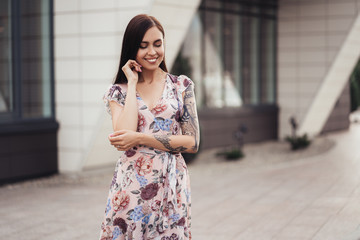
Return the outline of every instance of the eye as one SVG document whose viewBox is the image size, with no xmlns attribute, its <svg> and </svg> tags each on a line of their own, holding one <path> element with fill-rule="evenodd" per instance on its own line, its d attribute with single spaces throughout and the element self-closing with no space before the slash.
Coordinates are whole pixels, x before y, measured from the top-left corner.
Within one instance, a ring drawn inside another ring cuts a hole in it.
<svg viewBox="0 0 360 240">
<path fill-rule="evenodd" d="M 147 44 L 141 43 L 143 44 L 140 44 L 139 48 L 143 49 L 147 48 Z"/>
<path fill-rule="evenodd" d="M 160 40 L 158 40 L 154 42 L 154 46 L 157 47 L 161 47 L 162 45 L 162 41 Z"/>
</svg>

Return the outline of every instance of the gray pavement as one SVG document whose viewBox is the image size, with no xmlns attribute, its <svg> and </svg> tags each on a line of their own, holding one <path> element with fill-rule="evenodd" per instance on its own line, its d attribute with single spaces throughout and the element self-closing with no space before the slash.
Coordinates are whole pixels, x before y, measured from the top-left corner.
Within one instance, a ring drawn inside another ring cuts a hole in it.
<svg viewBox="0 0 360 240">
<path fill-rule="evenodd" d="M 217 150 L 203 151 L 195 162 L 189 165 L 192 189 L 192 231 L 194 240 L 229 239 L 264 240 L 268 239 L 287 240 L 307 239 L 322 240 L 360 240 L 360 124 L 353 124 L 350 130 L 333 134 L 316 139 L 308 150 L 291 153 L 285 143 L 274 142 L 246 145 L 245 150 L 246 158 L 240 161 L 227 162 L 214 156 Z M 0 239 L 53 239 L 98 239 L 102 219 L 105 207 L 108 189 L 111 179 L 114 166 L 71 175 L 59 175 L 0 187 Z"/>
</svg>

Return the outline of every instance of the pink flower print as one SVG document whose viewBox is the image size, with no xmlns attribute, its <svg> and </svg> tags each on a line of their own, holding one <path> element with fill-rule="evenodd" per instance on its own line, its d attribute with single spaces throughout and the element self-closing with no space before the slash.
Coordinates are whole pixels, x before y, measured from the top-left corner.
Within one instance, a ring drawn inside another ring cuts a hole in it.
<svg viewBox="0 0 360 240">
<path fill-rule="evenodd" d="M 184 172 L 186 169 L 187 168 L 185 163 L 183 159 L 179 156 L 176 156 L 176 170 L 180 172 Z"/>
<path fill-rule="evenodd" d="M 151 210 L 150 203 L 149 205 L 146 201 L 143 206 L 142 211 L 144 215 L 148 215 L 151 214 Z"/>
<path fill-rule="evenodd" d="M 151 208 L 154 212 L 155 212 L 159 211 L 161 205 L 161 201 L 157 200 L 156 199 L 153 203 L 152 201 Z"/>
<path fill-rule="evenodd" d="M 172 133 L 172 135 L 178 135 L 179 133 L 179 129 L 178 122 L 174 121 L 171 127 Z"/>
<path fill-rule="evenodd" d="M 128 225 L 127 225 L 126 221 L 122 218 L 116 218 L 113 223 L 113 225 L 117 226 L 121 229 L 122 233 L 126 233 Z"/>
<path fill-rule="evenodd" d="M 183 84 L 185 88 L 189 86 L 190 82 L 186 77 L 183 82 Z"/>
<path fill-rule="evenodd" d="M 130 149 L 126 151 L 125 154 L 128 158 L 134 156 L 136 153 L 136 151 L 132 149 Z"/>
<path fill-rule="evenodd" d="M 124 188 L 128 187 L 133 181 L 132 180 L 132 173 L 130 172 L 126 172 L 126 173 L 123 179 L 122 186 Z"/>
<path fill-rule="evenodd" d="M 140 113 L 138 113 L 138 125 L 137 130 L 138 132 L 142 132 L 146 124 L 146 121 L 144 116 Z"/>
<path fill-rule="evenodd" d="M 178 226 L 184 226 L 185 224 L 185 219 L 183 216 L 177 223 Z"/>
<path fill-rule="evenodd" d="M 140 176 L 143 176 L 150 173 L 152 170 L 152 159 L 149 159 L 151 158 L 144 156 L 142 156 L 137 159 L 135 164 L 135 168 L 137 172 Z"/>
<path fill-rule="evenodd" d="M 105 226 L 102 230 L 101 236 L 101 240 L 111 240 L 113 239 L 113 235 L 110 227 L 109 226 Z"/>
<path fill-rule="evenodd" d="M 173 83 L 177 83 L 178 81 L 178 76 L 173 75 L 169 74 L 169 76 L 170 78 Z"/>
<path fill-rule="evenodd" d="M 169 201 L 164 207 L 163 210 L 164 215 L 166 216 L 170 216 L 173 211 L 174 207 L 173 203 Z"/>
<path fill-rule="evenodd" d="M 181 200 L 181 194 L 179 193 L 177 193 L 177 207 L 180 208 L 181 208 L 182 203 Z"/>
<path fill-rule="evenodd" d="M 157 115 L 163 112 L 167 109 L 167 105 L 162 102 L 160 103 L 153 108 L 152 111 L 155 115 Z"/>
<path fill-rule="evenodd" d="M 118 191 L 114 196 L 112 200 L 113 208 L 115 212 L 122 210 L 123 210 L 128 206 L 130 199 L 129 195 L 124 191 Z"/>
<path fill-rule="evenodd" d="M 181 122 L 180 121 L 181 116 L 179 115 L 181 115 L 180 110 L 178 110 L 175 115 L 175 119 L 177 122 Z"/>
<path fill-rule="evenodd" d="M 144 200 L 149 200 L 155 197 L 156 196 L 159 189 L 159 187 L 157 183 L 152 183 L 148 184 L 143 190 L 142 188 L 141 194 L 141 198 Z"/>
</svg>

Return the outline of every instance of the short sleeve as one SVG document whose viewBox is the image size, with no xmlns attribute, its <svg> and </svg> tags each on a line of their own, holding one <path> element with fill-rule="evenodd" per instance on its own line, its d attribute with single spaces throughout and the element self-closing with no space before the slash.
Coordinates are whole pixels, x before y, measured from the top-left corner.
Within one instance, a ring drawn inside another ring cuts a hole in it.
<svg viewBox="0 0 360 240">
<path fill-rule="evenodd" d="M 108 113 L 111 115 L 110 105 L 110 101 L 114 101 L 118 103 L 120 106 L 124 106 L 125 105 L 125 101 L 126 93 L 124 90 L 124 88 L 118 85 L 114 84 L 115 85 L 110 85 L 108 89 L 106 91 L 103 97 L 103 100 L 105 104 L 105 107 Z"/>
<path fill-rule="evenodd" d="M 189 86 L 193 86 L 194 88 L 194 83 L 191 79 L 184 75 L 180 75 L 178 78 L 178 83 L 177 81 L 178 87 L 179 94 L 183 95 L 182 94 Z"/>
</svg>

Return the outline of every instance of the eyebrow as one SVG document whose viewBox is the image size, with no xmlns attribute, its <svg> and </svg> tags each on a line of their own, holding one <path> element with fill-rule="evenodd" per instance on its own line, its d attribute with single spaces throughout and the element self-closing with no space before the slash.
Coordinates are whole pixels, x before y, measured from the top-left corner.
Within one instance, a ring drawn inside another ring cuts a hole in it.
<svg viewBox="0 0 360 240">
<path fill-rule="evenodd" d="M 153 42 L 156 42 L 161 41 L 161 39 L 158 39 Z M 147 41 L 143 41 L 140 43 L 150 43 Z"/>
</svg>

